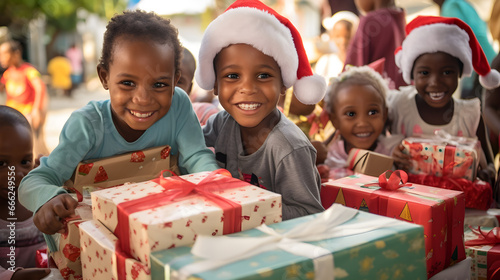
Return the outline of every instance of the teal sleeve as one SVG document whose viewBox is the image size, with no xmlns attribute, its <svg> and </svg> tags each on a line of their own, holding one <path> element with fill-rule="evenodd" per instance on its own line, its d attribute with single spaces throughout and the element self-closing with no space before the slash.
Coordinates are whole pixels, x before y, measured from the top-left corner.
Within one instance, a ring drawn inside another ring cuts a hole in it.
<svg viewBox="0 0 500 280">
<path fill-rule="evenodd" d="M 189 173 L 194 173 L 204 171 L 212 171 L 219 168 L 216 162 L 213 152 L 206 147 L 204 138 L 200 124 L 188 96 L 182 91 L 175 90 L 175 94 L 181 96 L 179 104 L 180 108 L 177 120 L 179 124 L 177 134 L 177 142 L 179 149 L 179 166 L 185 169 Z"/>
<path fill-rule="evenodd" d="M 83 159 L 90 149 L 95 143 L 94 131 L 91 122 L 81 114 L 73 113 L 63 127 L 59 140 L 59 144 L 48 157 L 42 157 L 40 166 L 28 173 L 21 182 L 19 188 L 19 200 L 22 205 L 34 213 L 44 204 L 49 200 L 59 194 L 66 193 L 62 186 L 73 174 L 78 163 Z"/>
<path fill-rule="evenodd" d="M 483 50 L 488 61 L 491 63 L 497 54 L 494 49 L 488 37 L 489 30 L 486 24 L 479 16 L 473 6 L 465 1 L 453 1 L 447 0 L 443 5 L 441 9 L 441 16 L 446 17 L 455 17 L 460 19 L 469 25 L 471 28 Z"/>
</svg>

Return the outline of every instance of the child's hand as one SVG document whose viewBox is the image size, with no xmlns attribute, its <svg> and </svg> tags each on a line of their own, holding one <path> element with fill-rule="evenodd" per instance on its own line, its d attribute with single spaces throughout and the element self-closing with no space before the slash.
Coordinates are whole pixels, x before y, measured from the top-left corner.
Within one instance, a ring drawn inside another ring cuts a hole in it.
<svg viewBox="0 0 500 280">
<path fill-rule="evenodd" d="M 394 165 L 395 165 L 397 169 L 402 169 L 400 170 L 408 171 L 411 167 L 410 156 L 401 152 L 404 150 L 404 146 L 401 144 L 394 149 L 392 156 L 394 160 Z"/>
<path fill-rule="evenodd" d="M 50 274 L 51 270 L 48 268 L 25 268 L 27 269 L 22 269 L 18 270 L 12 275 L 11 280 L 38 280 L 43 278 Z"/>
<path fill-rule="evenodd" d="M 62 230 L 63 230 L 64 226 L 60 219 L 73 215 L 74 215 L 78 202 L 74 199 L 68 194 L 61 194 L 56 196 L 47 202 L 38 210 L 34 216 L 33 220 L 36 227 L 42 232 L 46 234 L 53 234 Z"/>
<path fill-rule="evenodd" d="M 325 161 L 327 157 L 327 154 L 328 152 L 325 144 L 317 140 L 311 140 L 311 143 L 316 150 L 317 150 L 317 154 L 316 165 L 323 164 Z"/>
</svg>

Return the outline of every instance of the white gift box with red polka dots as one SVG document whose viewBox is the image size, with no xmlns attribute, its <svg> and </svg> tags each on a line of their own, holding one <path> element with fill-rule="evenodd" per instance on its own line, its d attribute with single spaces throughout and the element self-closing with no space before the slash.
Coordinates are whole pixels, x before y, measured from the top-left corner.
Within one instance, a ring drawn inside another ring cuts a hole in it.
<svg viewBox="0 0 500 280">
<path fill-rule="evenodd" d="M 281 221 L 281 195 L 266 190 L 234 178 L 208 172 L 203 172 L 195 174 L 166 178 L 161 185 L 157 179 L 140 183 L 135 183 L 92 192 L 93 217 L 101 222 L 123 242 L 122 246 L 131 246 L 122 250 L 149 266 L 149 256 L 151 252 L 192 244 L 198 235 L 220 235 L 253 228 L 263 224 L 273 224 Z M 203 195 L 195 193 L 166 202 L 164 198 L 171 192 L 164 189 L 175 183 L 178 187 L 177 191 L 181 191 L 194 185 L 203 189 L 210 189 L 209 193 L 230 203 L 241 209 L 241 213 L 232 214 L 235 219 L 230 219 L 233 209 L 224 211 L 217 203 Z M 141 205 L 134 213 L 126 214 L 119 224 L 118 211 L 123 205 L 134 204 L 139 201 Z M 212 188 L 214 182 L 219 183 L 218 187 Z"/>
<path fill-rule="evenodd" d="M 118 238 L 98 221 L 91 220 L 80 224 L 80 237 L 81 257 L 82 271 L 84 280 L 108 279 L 139 280 L 147 280 L 151 279 L 150 270 L 147 265 L 140 262 L 132 258 L 122 258 L 117 257 L 119 250 L 117 250 Z M 119 277 L 119 271 L 121 271 L 121 277 Z"/>
</svg>

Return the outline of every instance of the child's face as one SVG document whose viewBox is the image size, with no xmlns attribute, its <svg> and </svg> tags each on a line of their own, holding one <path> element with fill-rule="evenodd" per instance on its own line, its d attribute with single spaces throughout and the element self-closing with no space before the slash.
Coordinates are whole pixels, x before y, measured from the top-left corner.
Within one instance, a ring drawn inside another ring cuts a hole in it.
<svg viewBox="0 0 500 280">
<path fill-rule="evenodd" d="M 193 83 L 194 72 L 195 70 L 187 63 L 183 60 L 182 59 L 180 66 L 181 72 L 181 76 L 177 84 L 177 87 L 179 87 L 183 89 L 188 95 L 190 95 Z"/>
<path fill-rule="evenodd" d="M 436 108 L 444 107 L 451 99 L 453 94 L 457 88 L 460 75 L 460 67 L 458 59 L 446 53 L 440 52 L 435 53 L 425 53 L 415 60 L 413 72 L 414 85 L 418 93 L 429 106 Z"/>
<path fill-rule="evenodd" d="M 169 110 L 176 85 L 180 76 L 175 72 L 175 54 L 173 48 L 168 44 L 159 44 L 151 41 L 127 39 L 120 37 L 115 40 L 108 71 L 98 66 L 98 73 L 104 88 L 109 90 L 114 123 L 118 131 L 122 136 L 139 131 L 143 131 L 147 129 L 164 116 Z"/>
<path fill-rule="evenodd" d="M 329 116 L 332 123 L 345 140 L 350 148 L 356 148 L 367 149 L 371 148 L 383 130 L 387 115 L 387 110 L 384 106 L 383 100 L 380 94 L 371 85 L 347 85 L 339 89 L 333 104 L 333 113 Z"/>
<path fill-rule="evenodd" d="M 331 33 L 332 38 L 336 45 L 340 53 L 345 53 L 347 50 L 347 48 L 351 38 L 351 31 L 348 27 L 346 23 L 342 21 L 339 21 L 334 25 L 332 30 Z"/>
<path fill-rule="evenodd" d="M 31 130 L 24 126 L 20 125 L 9 126 L 11 125 L 1 127 L 2 132 L 0 134 L 0 198 L 7 200 L 9 196 L 9 181 L 13 181 L 15 187 L 17 188 L 21 180 L 28 172 L 32 170 L 34 165 L 33 158 L 33 153 L 32 149 L 33 145 Z"/>
<path fill-rule="evenodd" d="M 7 68 L 14 64 L 14 54 L 11 50 L 11 48 L 9 44 L 8 43 L 4 43 L 0 45 L 0 66 L 4 68 Z"/>
<path fill-rule="evenodd" d="M 280 68 L 275 60 L 271 57 L 264 54 L 250 45 L 242 44 L 235 44 L 222 49 L 220 53 L 216 56 L 215 63 L 216 79 L 214 87 L 214 93 L 219 96 L 220 103 L 224 108 L 236 121 L 242 127 L 252 128 L 257 126 L 270 115 L 275 110 L 280 94 L 285 94 L 286 89 L 282 81 Z"/>
</svg>

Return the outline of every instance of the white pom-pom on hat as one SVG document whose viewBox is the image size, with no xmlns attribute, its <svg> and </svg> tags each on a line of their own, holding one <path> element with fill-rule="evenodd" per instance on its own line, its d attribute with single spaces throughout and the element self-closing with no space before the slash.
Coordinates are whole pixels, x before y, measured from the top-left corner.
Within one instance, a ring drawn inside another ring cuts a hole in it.
<svg viewBox="0 0 500 280">
<path fill-rule="evenodd" d="M 247 44 L 252 46 L 267 55 L 273 57 L 280 67 L 283 82 L 286 88 L 293 86 L 295 95 L 299 101 L 305 104 L 316 104 L 323 98 L 326 91 L 326 83 L 323 77 L 313 73 L 311 68 L 299 33 L 290 21 L 259 1 L 255 0 L 238 0 L 228 7 L 226 11 L 209 24 L 202 38 L 198 60 L 199 64 L 195 74 L 195 78 L 199 86 L 207 91 L 213 89 L 215 81 L 215 75 L 213 65 L 214 58 L 222 49 L 232 44 Z"/>
<path fill-rule="evenodd" d="M 473 68 L 479 75 L 480 84 L 485 88 L 492 89 L 500 86 L 500 74 L 496 69 L 491 69 L 486 57 L 471 28 L 464 22 L 457 18 L 453 18 L 430 16 L 419 16 L 405 26 L 407 35 L 400 48 L 395 51 L 396 61 L 397 66 L 401 69 L 405 82 L 411 84 L 411 73 L 415 60 L 421 55 L 426 53 L 445 52 L 459 59 L 463 64 L 463 76 L 470 76 Z"/>
</svg>

